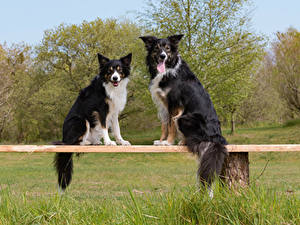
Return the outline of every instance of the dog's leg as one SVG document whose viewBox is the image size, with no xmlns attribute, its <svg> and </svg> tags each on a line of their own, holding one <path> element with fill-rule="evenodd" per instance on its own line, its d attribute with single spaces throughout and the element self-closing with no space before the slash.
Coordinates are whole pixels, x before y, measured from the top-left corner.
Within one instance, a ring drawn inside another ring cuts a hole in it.
<svg viewBox="0 0 300 225">
<path fill-rule="evenodd" d="M 112 116 L 112 127 L 113 133 L 117 143 L 123 145 L 131 145 L 129 141 L 124 140 L 121 135 L 120 130 L 118 119 L 118 115 L 116 114 Z"/>
<path fill-rule="evenodd" d="M 165 145 L 173 145 L 175 141 L 177 132 L 177 127 L 176 123 L 178 119 L 183 113 L 183 109 L 181 108 L 177 109 L 176 109 L 174 113 L 173 111 L 171 115 L 175 115 L 176 116 L 171 116 L 169 120 L 168 127 L 168 135 L 167 140 L 162 142 L 164 146 Z"/>
<path fill-rule="evenodd" d="M 175 124 L 173 120 L 170 120 L 168 124 L 168 136 L 166 142 L 165 140 L 165 145 L 173 145 L 175 141 L 176 135 L 176 128 Z"/>
<path fill-rule="evenodd" d="M 91 129 L 90 136 L 90 138 L 89 138 L 92 144 L 95 145 L 99 145 L 103 143 L 100 141 L 103 135 L 102 133 L 102 129 L 100 123 L 97 123 L 95 127 Z"/>
<path fill-rule="evenodd" d="M 154 145 L 169 145 L 167 141 L 168 133 L 168 125 L 170 121 L 170 116 L 166 107 L 165 103 L 161 102 L 159 109 L 159 113 L 158 114 L 161 121 L 161 135 L 160 140 L 156 140 L 154 141 Z M 162 96 L 159 98 L 163 99 Z"/>
<path fill-rule="evenodd" d="M 88 121 L 86 119 L 86 131 L 84 135 L 82 137 L 82 141 L 78 144 L 83 145 L 90 145 L 91 143 L 89 139 L 90 139 L 90 125 Z"/>
<path fill-rule="evenodd" d="M 157 146 L 162 145 L 163 141 L 165 141 L 167 139 L 168 133 L 168 123 L 163 121 L 162 120 L 161 129 L 161 135 L 160 140 L 156 140 L 152 143 Z"/>
<path fill-rule="evenodd" d="M 102 130 L 104 142 L 105 145 L 111 145 L 115 146 L 116 144 L 116 142 L 111 140 L 108 133 L 108 129 L 107 127 L 103 127 Z"/>
<path fill-rule="evenodd" d="M 178 124 L 177 122 L 180 117 L 183 113 L 183 109 L 181 108 L 180 108 L 177 113 L 174 117 L 172 117 L 173 122 L 174 122 L 177 133 L 177 135 L 180 140 L 178 143 L 178 145 L 182 145 L 180 146 L 186 145 L 185 138 L 183 134 L 182 134 L 178 128 Z"/>
<path fill-rule="evenodd" d="M 167 139 L 168 133 L 168 123 L 164 122 L 162 122 L 161 127 L 161 133 L 162 131 L 160 141 L 161 143 L 162 141 Z"/>
</svg>

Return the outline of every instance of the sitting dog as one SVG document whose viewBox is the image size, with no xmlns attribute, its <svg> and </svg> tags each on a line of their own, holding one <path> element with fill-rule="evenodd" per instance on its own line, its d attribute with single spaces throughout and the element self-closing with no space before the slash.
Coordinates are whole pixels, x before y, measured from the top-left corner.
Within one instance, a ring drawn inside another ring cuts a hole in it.
<svg viewBox="0 0 300 225">
<path fill-rule="evenodd" d="M 127 97 L 127 86 L 129 79 L 132 54 L 131 53 L 117 60 L 111 60 L 98 53 L 98 59 L 100 67 L 100 73 L 91 82 L 91 84 L 82 90 L 70 110 L 63 124 L 63 141 L 55 144 L 78 145 L 82 145 L 101 144 L 102 137 L 105 145 L 116 145 L 116 143 L 123 145 L 130 145 L 130 143 L 122 138 L 119 125 L 118 118 L 119 113 L 124 109 Z M 59 187 L 63 190 L 71 183 L 73 168 L 72 153 L 57 153 L 54 162 L 58 176 L 58 181 Z M 108 131 L 111 127 L 115 138 L 116 142 L 111 140 Z"/>
<path fill-rule="evenodd" d="M 224 160 L 227 154 L 227 150 L 225 146 L 227 142 L 221 133 L 220 123 L 210 97 L 196 76 L 192 72 L 187 64 L 181 57 L 178 52 L 178 45 L 183 35 L 175 35 L 162 39 L 152 36 L 139 37 L 144 41 L 147 52 L 146 61 L 151 76 L 150 91 L 156 105 L 158 105 L 165 124 L 171 124 L 171 120 L 176 126 L 178 131 L 183 137 L 189 151 L 195 154 L 199 157 L 199 166 L 197 174 L 201 182 L 210 186 L 215 176 L 220 175 Z"/>
</svg>

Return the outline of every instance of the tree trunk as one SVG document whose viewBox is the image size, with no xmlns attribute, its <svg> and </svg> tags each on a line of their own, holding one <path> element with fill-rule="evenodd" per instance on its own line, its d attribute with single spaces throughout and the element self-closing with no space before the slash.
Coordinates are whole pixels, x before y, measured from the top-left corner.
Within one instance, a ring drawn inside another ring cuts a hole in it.
<svg viewBox="0 0 300 225">
<path fill-rule="evenodd" d="M 231 115 L 231 134 L 232 136 L 235 132 L 235 123 L 234 112 L 232 112 Z"/>
<path fill-rule="evenodd" d="M 249 165 L 248 152 L 231 152 L 233 153 L 229 153 L 229 155 L 225 160 L 223 167 L 223 169 L 221 175 L 221 179 L 232 188 L 239 187 L 237 186 L 245 187 L 249 185 Z"/>
</svg>

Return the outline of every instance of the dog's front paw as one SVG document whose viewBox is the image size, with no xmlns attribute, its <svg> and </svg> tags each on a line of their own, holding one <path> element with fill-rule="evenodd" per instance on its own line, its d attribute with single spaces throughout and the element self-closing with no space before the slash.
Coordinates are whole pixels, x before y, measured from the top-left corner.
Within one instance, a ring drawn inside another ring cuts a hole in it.
<svg viewBox="0 0 300 225">
<path fill-rule="evenodd" d="M 87 140 L 83 141 L 82 141 L 78 144 L 83 146 L 86 145 L 92 145 L 92 143 L 90 141 Z"/>
<path fill-rule="evenodd" d="M 170 143 L 166 140 L 161 141 L 159 140 L 155 140 L 153 143 L 154 145 L 159 146 L 169 146 L 173 144 L 171 143 Z"/>
<path fill-rule="evenodd" d="M 101 145 L 103 143 L 99 140 L 95 140 L 97 141 L 93 141 L 93 145 Z"/>
<path fill-rule="evenodd" d="M 124 140 L 117 141 L 118 144 L 125 146 L 129 146 L 132 144 L 128 141 Z"/>
<path fill-rule="evenodd" d="M 166 140 L 165 140 L 161 142 L 161 145 L 166 146 L 171 146 L 173 144 L 171 143 Z"/>
<path fill-rule="evenodd" d="M 158 146 L 163 145 L 161 143 L 163 142 L 159 140 L 155 140 L 153 143 L 153 145 Z"/>
<path fill-rule="evenodd" d="M 113 141 L 109 140 L 111 141 L 106 141 L 105 144 L 107 146 L 116 146 L 117 145 L 115 141 Z"/>
</svg>

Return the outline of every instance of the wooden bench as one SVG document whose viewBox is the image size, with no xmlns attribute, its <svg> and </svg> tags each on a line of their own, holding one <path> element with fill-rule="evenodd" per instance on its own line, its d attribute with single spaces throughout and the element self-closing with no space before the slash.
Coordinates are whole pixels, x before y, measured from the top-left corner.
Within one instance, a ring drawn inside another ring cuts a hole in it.
<svg viewBox="0 0 300 225">
<path fill-rule="evenodd" d="M 121 146 L 84 146 L 68 145 L 70 146 L 62 145 L 0 145 L 0 152 L 5 152 L 9 153 L 13 152 L 26 153 L 66 152 L 87 153 L 172 153 L 176 152 L 181 153 L 188 153 L 186 146 L 163 146 L 143 145 Z M 249 183 L 249 163 L 248 152 L 300 152 L 300 144 L 288 144 L 286 145 L 227 145 L 227 148 L 230 154 L 225 161 L 222 173 L 222 176 L 226 182 L 231 186 L 239 183 L 242 186 L 247 186 Z"/>
</svg>

